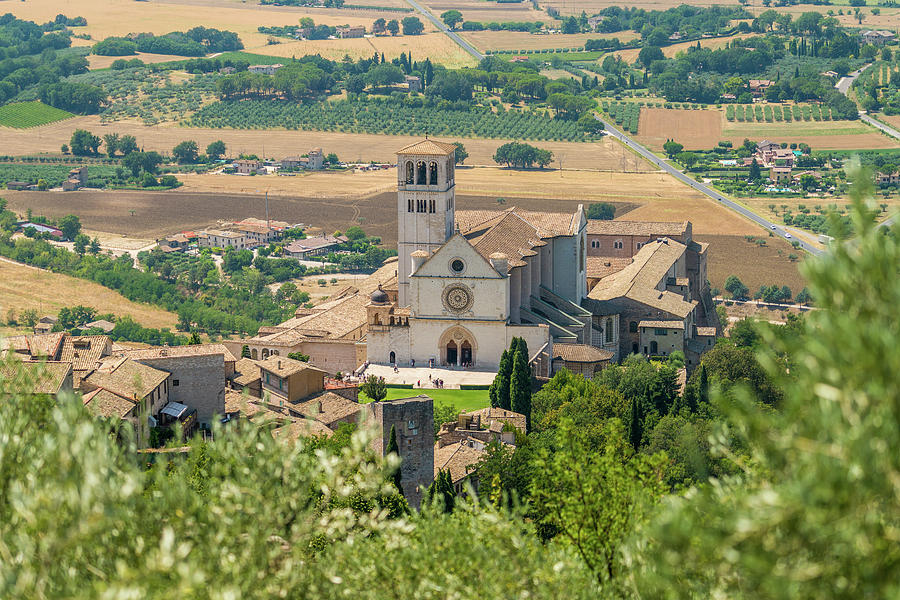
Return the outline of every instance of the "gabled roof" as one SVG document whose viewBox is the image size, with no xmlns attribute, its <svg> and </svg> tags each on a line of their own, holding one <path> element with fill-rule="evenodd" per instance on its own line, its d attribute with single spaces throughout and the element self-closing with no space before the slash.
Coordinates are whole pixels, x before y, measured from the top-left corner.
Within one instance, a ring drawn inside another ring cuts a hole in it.
<svg viewBox="0 0 900 600">
<path fill-rule="evenodd" d="M 29 371 L 33 371 L 34 377 L 28 380 L 32 385 L 31 394 L 39 394 L 56 395 L 61 389 L 63 384 L 72 371 L 71 364 L 66 362 L 48 361 L 22 361 L 22 366 Z M 6 378 L 13 377 L 18 366 L 14 363 L 0 364 L 0 378 Z"/>
<path fill-rule="evenodd" d="M 308 370 L 312 370 L 324 374 L 325 372 L 312 366 L 308 363 L 277 355 L 272 355 L 264 360 L 258 362 L 258 366 L 264 370 L 275 374 L 281 377 L 288 377 L 297 373 Z"/>
<path fill-rule="evenodd" d="M 149 394 L 169 377 L 169 373 L 142 364 L 127 358 L 118 357 L 108 359 L 82 380 L 92 386 L 103 388 L 127 398 L 135 398 L 141 399 Z"/>
<path fill-rule="evenodd" d="M 552 348 L 554 360 L 558 358 L 566 362 L 589 363 L 603 362 L 611 360 L 613 356 L 612 352 L 593 346 L 582 344 L 554 343 Z"/>
<path fill-rule="evenodd" d="M 209 344 L 186 345 L 180 346 L 157 346 L 148 348 L 128 350 L 121 352 L 121 354 L 135 360 L 179 357 L 204 356 L 222 354 L 225 362 L 234 362 L 238 359 L 222 344 L 209 343 Z"/>
<path fill-rule="evenodd" d="M 473 471 L 475 466 L 486 453 L 485 451 L 471 446 L 468 440 L 463 440 L 457 443 L 441 447 L 435 446 L 434 453 L 434 475 L 436 476 L 440 470 L 449 470 L 452 483 L 456 484 L 466 478 Z"/>
<path fill-rule="evenodd" d="M 447 155 L 455 152 L 455 145 L 431 139 L 425 139 L 407 146 L 397 151 L 397 155 L 404 155 L 408 154 L 417 155 Z"/>
<path fill-rule="evenodd" d="M 92 413 L 98 416 L 106 417 L 125 418 L 137 405 L 135 402 L 125 397 L 103 388 L 99 388 L 83 395 L 82 399 L 85 407 Z"/>
<path fill-rule="evenodd" d="M 645 320 L 639 322 L 638 326 L 640 327 L 668 329 L 678 329 L 682 330 L 685 329 L 684 323 L 682 321 L 662 320 Z"/>
<path fill-rule="evenodd" d="M 588 219 L 587 224 L 587 233 L 597 235 L 636 235 L 659 236 L 676 237 L 685 235 L 689 227 L 689 221 L 673 222 L 650 222 L 602 220 Z"/>
<path fill-rule="evenodd" d="M 60 352 L 60 360 L 72 362 L 74 370 L 82 371 L 96 368 L 99 360 L 111 352 L 111 342 L 109 337 L 105 335 L 93 335 L 91 336 L 66 336 L 63 340 L 62 348 Z"/>
<path fill-rule="evenodd" d="M 325 391 L 309 399 L 291 406 L 293 410 L 302 414 L 308 418 L 317 420 L 328 426 L 358 414 L 363 407 L 358 403 L 333 392 Z"/>
</svg>

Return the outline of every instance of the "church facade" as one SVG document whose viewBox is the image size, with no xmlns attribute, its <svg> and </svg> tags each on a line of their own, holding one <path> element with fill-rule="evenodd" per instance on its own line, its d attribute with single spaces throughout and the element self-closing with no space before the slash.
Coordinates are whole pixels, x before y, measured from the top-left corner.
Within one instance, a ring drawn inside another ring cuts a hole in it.
<svg viewBox="0 0 900 600">
<path fill-rule="evenodd" d="M 549 375 L 554 343 L 591 344 L 594 316 L 580 305 L 587 294 L 586 261 L 587 221 L 581 206 L 573 213 L 537 213 L 514 208 L 503 211 L 458 211 L 455 202 L 455 146 L 427 139 L 398 151 L 398 248 L 397 283 L 374 291 L 367 306 L 367 355 L 369 362 L 405 366 L 459 366 L 490 370 L 497 368 L 501 354 L 515 336 L 525 338 L 537 370 Z M 599 336 L 613 346 L 618 344 L 618 322 L 609 321 L 609 332 Z"/>
</svg>

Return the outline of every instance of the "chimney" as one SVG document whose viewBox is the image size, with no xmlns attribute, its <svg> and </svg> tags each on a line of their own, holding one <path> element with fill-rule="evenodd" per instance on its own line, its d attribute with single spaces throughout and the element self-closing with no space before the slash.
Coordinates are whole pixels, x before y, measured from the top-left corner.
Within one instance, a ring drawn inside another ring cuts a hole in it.
<svg viewBox="0 0 900 600">
<path fill-rule="evenodd" d="M 160 351 L 160 356 L 164 357 L 168 355 L 168 351 L 169 345 L 168 343 L 165 343 L 163 347 Z"/>
<path fill-rule="evenodd" d="M 282 362 L 283 361 L 279 360 L 277 362 L 277 367 L 280 371 L 282 368 Z"/>
</svg>

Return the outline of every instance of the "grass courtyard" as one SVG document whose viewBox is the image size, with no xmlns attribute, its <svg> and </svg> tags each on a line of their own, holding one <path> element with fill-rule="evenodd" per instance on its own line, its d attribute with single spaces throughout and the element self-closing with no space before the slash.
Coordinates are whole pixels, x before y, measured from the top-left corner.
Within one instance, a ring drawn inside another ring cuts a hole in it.
<svg viewBox="0 0 900 600">
<path fill-rule="evenodd" d="M 464 412 L 485 408 L 490 405 L 488 390 L 431 389 L 388 388 L 386 400 L 391 400 L 416 396 L 422 394 L 427 395 L 433 399 L 437 408 L 452 405 L 457 409 Z M 364 393 L 359 392 L 359 401 L 364 403 L 372 401 Z"/>
</svg>

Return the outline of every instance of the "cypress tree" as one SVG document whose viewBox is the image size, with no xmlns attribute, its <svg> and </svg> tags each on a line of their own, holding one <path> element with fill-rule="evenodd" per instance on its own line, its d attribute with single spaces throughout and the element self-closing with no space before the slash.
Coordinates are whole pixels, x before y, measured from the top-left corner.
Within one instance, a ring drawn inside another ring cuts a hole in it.
<svg viewBox="0 0 900 600">
<path fill-rule="evenodd" d="M 708 375 L 704 364 L 701 363 L 699 377 L 699 398 L 701 402 L 708 403 L 709 399 L 709 386 Z"/>
<path fill-rule="evenodd" d="M 511 354 L 511 350 L 505 350 L 502 354 L 497 374 L 489 392 L 491 399 L 492 406 L 510 410 L 511 406 L 510 395 L 510 379 L 512 371 L 513 358 Z"/>
<path fill-rule="evenodd" d="M 428 503 L 434 505 L 435 502 L 441 502 L 441 507 L 445 513 L 449 513 L 453 511 L 455 504 L 455 495 L 449 470 L 440 470 L 435 479 L 429 487 L 426 493 Z"/>
<path fill-rule="evenodd" d="M 385 455 L 392 453 L 399 455 L 399 447 L 396 438 L 396 433 L 395 426 L 392 425 L 388 444 L 385 451 Z M 401 468 L 398 466 L 391 478 L 394 485 L 402 497 L 403 496 Z"/>
<path fill-rule="evenodd" d="M 514 357 L 510 386 L 510 392 L 511 410 L 526 416 L 526 425 L 530 424 L 531 402 L 531 374 L 528 365 L 527 354 L 527 349 L 523 350 L 525 343 L 522 339 Z"/>
<path fill-rule="evenodd" d="M 643 433 L 642 413 L 638 398 L 634 398 L 632 401 L 630 418 L 628 428 L 629 442 L 636 451 L 639 449 Z"/>
<path fill-rule="evenodd" d="M 246 345 L 246 344 L 242 346 L 241 354 L 241 358 L 250 358 L 251 356 L 251 352 L 248 345 Z"/>
</svg>

